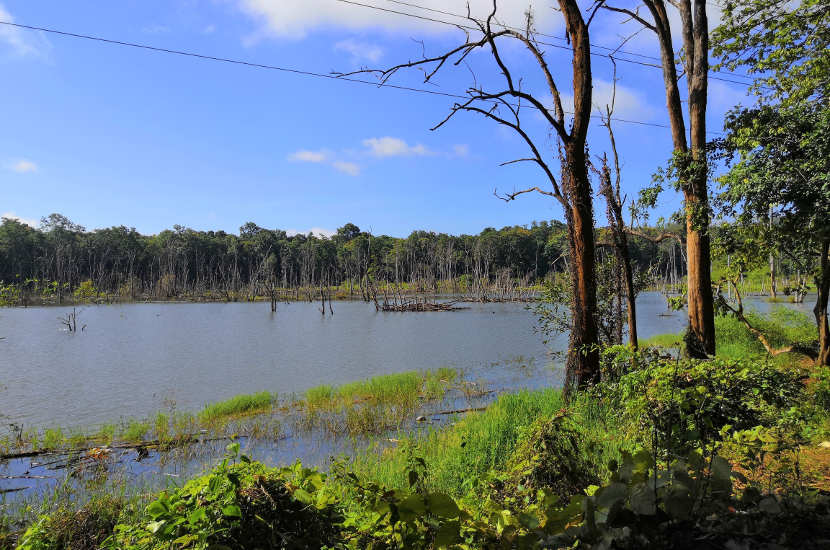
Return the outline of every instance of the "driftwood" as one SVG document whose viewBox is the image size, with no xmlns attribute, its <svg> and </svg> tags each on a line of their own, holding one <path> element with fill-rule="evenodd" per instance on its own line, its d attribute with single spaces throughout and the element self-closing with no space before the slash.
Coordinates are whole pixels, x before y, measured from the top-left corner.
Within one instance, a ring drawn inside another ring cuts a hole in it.
<svg viewBox="0 0 830 550">
<path fill-rule="evenodd" d="M 487 407 L 474 407 L 470 408 L 460 409 L 440 411 L 427 416 L 446 415 L 457 414 L 469 412 L 478 412 L 483 411 L 487 409 Z"/>
<path fill-rule="evenodd" d="M 463 309 L 454 305 L 457 301 L 445 302 L 413 301 L 407 301 L 399 303 L 393 303 L 385 302 L 379 306 L 381 311 L 395 311 L 399 312 L 410 311 L 453 311 Z"/>
<path fill-rule="evenodd" d="M 138 451 L 147 450 L 154 448 L 171 448 L 179 446 L 217 441 L 233 439 L 229 436 L 209 438 L 200 438 L 198 434 L 190 434 L 185 436 L 169 440 L 153 440 L 134 443 L 122 443 L 114 445 L 64 449 L 40 449 L 16 453 L 0 454 L 0 462 L 10 460 L 50 455 L 57 456 L 64 456 L 68 455 L 89 453 L 97 449 L 119 450 L 134 449 Z M 61 460 L 55 462 L 61 462 Z"/>
</svg>

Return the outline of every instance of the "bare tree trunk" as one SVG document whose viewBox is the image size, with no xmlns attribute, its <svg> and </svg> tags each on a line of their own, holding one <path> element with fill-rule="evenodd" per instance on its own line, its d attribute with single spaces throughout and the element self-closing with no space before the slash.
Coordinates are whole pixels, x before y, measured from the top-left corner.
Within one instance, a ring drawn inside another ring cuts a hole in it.
<svg viewBox="0 0 830 550">
<path fill-rule="evenodd" d="M 686 353 L 697 358 L 715 354 L 714 304 L 711 282 L 711 265 L 709 227 L 709 210 L 707 190 L 706 127 L 705 117 L 708 88 L 708 27 L 705 0 L 680 0 L 671 3 L 678 9 L 681 20 L 687 82 L 691 148 L 687 142 L 670 24 L 664 0 L 643 0 L 653 19 L 652 24 L 630 10 L 606 7 L 611 10 L 625 13 L 653 31 L 657 36 L 660 47 L 667 106 L 676 158 L 681 164 L 678 170 L 685 200 L 686 216 L 687 275 L 689 330 Z"/>
<path fill-rule="evenodd" d="M 816 279 L 817 293 L 817 300 L 814 309 L 815 318 L 818 326 L 819 338 L 819 352 L 816 364 L 824 366 L 830 365 L 830 325 L 828 325 L 828 297 L 830 297 L 830 240 L 825 240 L 822 245 L 820 265 L 820 273 Z"/>
<path fill-rule="evenodd" d="M 568 171 L 566 184 L 570 198 L 570 208 L 567 213 L 570 256 L 570 272 L 573 291 L 572 312 L 572 323 L 566 369 L 566 389 L 574 388 L 581 389 L 600 380 L 597 321 L 596 323 L 597 308 L 595 266 L 595 247 L 593 231 L 594 225 L 590 183 L 588 177 L 583 143 L 579 144 L 570 143 L 566 148 Z"/>
</svg>

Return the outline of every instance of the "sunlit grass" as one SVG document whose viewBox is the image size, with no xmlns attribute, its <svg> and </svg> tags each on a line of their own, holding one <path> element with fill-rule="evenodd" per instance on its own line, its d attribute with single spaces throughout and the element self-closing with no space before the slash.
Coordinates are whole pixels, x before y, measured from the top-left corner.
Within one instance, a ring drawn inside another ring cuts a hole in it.
<svg viewBox="0 0 830 550">
<path fill-rule="evenodd" d="M 674 348 L 679 347 L 683 345 L 683 337 L 682 333 L 667 333 L 665 334 L 659 334 L 639 341 L 640 347 Z"/>
<path fill-rule="evenodd" d="M 539 391 L 503 395 L 483 413 L 470 413 L 450 429 L 432 431 L 424 436 L 403 436 L 398 447 L 387 448 L 376 446 L 354 457 L 352 466 L 358 474 L 389 487 L 406 486 L 409 454 L 413 453 L 426 461 L 428 474 L 425 482 L 431 490 L 442 491 L 459 496 L 465 495 L 480 482 L 488 471 L 503 467 L 511 455 L 522 429 L 541 416 L 551 416 L 564 407 L 560 390 L 548 389 Z"/>
<path fill-rule="evenodd" d="M 274 401 L 274 397 L 270 392 L 264 391 L 255 394 L 239 395 L 226 400 L 205 406 L 198 414 L 198 419 L 202 422 L 207 423 L 226 418 L 238 415 L 266 412 L 271 409 Z"/>
</svg>

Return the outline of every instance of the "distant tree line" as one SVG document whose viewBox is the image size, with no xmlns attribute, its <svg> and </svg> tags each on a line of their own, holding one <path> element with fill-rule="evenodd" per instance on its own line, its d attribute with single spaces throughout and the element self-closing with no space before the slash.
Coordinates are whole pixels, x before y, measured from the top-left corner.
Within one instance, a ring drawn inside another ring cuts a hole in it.
<svg viewBox="0 0 830 550">
<path fill-rule="evenodd" d="M 59 213 L 43 218 L 39 229 L 6 217 L 0 225 L 0 282 L 42 292 L 48 284 L 58 296 L 74 292 L 83 285 L 124 297 L 150 296 L 166 299 L 193 293 L 255 293 L 265 285 L 288 288 L 342 285 L 361 290 L 369 282 L 413 285 L 422 290 L 435 290 L 439 281 L 492 281 L 504 276 L 531 285 L 567 268 L 569 259 L 565 225 L 558 221 L 533 222 L 528 226 L 513 226 L 500 229 L 486 228 L 477 235 L 452 235 L 418 230 L 403 238 L 373 235 L 348 222 L 330 238 L 309 234 L 288 235 L 284 230 L 263 228 L 250 221 L 241 227 L 238 235 L 221 231 L 198 231 L 177 225 L 156 235 L 142 235 L 133 228 L 121 226 L 89 231 Z M 652 268 L 663 278 L 678 281 L 686 271 L 682 247 L 672 239 L 657 243 L 635 238 L 630 243 L 631 258 L 638 269 Z"/>
</svg>

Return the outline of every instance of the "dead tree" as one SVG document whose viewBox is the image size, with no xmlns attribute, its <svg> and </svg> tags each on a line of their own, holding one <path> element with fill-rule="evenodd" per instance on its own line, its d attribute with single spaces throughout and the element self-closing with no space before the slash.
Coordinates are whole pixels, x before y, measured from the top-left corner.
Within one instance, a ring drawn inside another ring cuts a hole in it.
<svg viewBox="0 0 830 550">
<path fill-rule="evenodd" d="M 603 1 L 605 9 L 626 15 L 654 33 L 658 38 L 667 104 L 673 141 L 675 170 L 685 201 L 689 335 L 686 351 L 693 356 L 715 355 L 714 302 L 711 275 L 711 244 L 708 230 L 710 216 L 707 190 L 706 125 L 706 109 L 708 90 L 708 26 L 705 0 L 668 0 L 678 10 L 682 24 L 683 62 L 684 74 L 688 83 L 688 98 L 689 140 L 687 136 L 671 29 L 665 0 L 642 0 L 651 15 L 650 21 L 637 10 L 615 7 Z"/>
<path fill-rule="evenodd" d="M 77 315 L 76 308 L 73 307 L 72 311 L 67 313 L 64 317 L 59 317 L 58 319 L 62 325 L 66 327 L 69 332 L 77 332 Z"/>
<path fill-rule="evenodd" d="M 503 80 L 503 89 L 485 90 L 473 75 L 473 84 L 466 90 L 467 99 L 456 102 L 448 115 L 432 129 L 440 128 L 460 112 L 475 113 L 510 129 L 522 139 L 529 149 L 530 156 L 503 163 L 529 162 L 537 165 L 546 175 L 550 189 L 534 186 L 498 196 L 508 202 L 523 194 L 534 192 L 556 199 L 563 207 L 567 222 L 573 297 L 571 305 L 572 321 L 565 381 L 566 389 L 584 387 L 599 380 L 599 364 L 595 267 L 595 251 L 592 191 L 587 167 L 586 138 L 590 119 L 592 91 L 589 26 L 603 2 L 595 3 L 586 22 L 577 0 L 558 0 L 559 9 L 564 17 L 567 36 L 572 49 L 572 65 L 574 114 L 570 128 L 566 121 L 560 91 L 547 62 L 546 55 L 535 38 L 532 14 L 528 13 L 525 29 L 521 31 L 503 26 L 496 18 L 498 3 L 494 0 L 491 12 L 484 20 L 477 19 L 468 12 L 469 26 L 460 27 L 467 35 L 464 43 L 439 55 L 427 56 L 382 70 L 362 70 L 377 73 L 381 86 L 400 70 L 421 69 L 428 84 L 443 67 L 463 65 L 468 57 L 474 51 L 488 50 Z M 552 98 L 553 109 L 549 109 L 542 100 L 522 88 L 522 79 L 515 77 L 502 56 L 500 44 L 508 40 L 517 41 L 525 48 L 535 62 Z M 522 114 L 527 110 L 542 118 L 560 143 L 561 179 L 554 175 L 551 160 L 543 157 L 541 143 L 522 126 Z"/>
<path fill-rule="evenodd" d="M 619 157 L 611 121 L 615 105 L 616 93 L 616 64 L 614 74 L 611 104 L 606 106 L 606 113 L 602 116 L 603 124 L 607 129 L 614 162 L 614 174 L 612 183 L 612 172 L 609 166 L 607 155 L 602 155 L 602 165 L 599 171 L 600 181 L 600 193 L 604 196 L 607 206 L 607 216 L 612 235 L 614 248 L 618 269 L 623 279 L 627 311 L 627 320 L 629 335 L 629 343 L 634 349 L 638 349 L 638 338 L 636 316 L 636 294 L 625 223 L 622 212 L 626 197 L 621 197 L 621 177 Z"/>
</svg>

